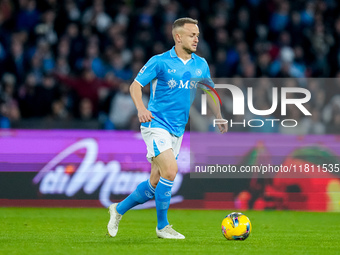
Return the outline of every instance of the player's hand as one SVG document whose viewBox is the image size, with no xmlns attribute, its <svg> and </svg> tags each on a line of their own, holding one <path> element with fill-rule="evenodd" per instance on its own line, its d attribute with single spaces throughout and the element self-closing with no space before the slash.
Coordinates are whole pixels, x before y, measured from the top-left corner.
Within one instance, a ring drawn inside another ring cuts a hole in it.
<svg viewBox="0 0 340 255">
<path fill-rule="evenodd" d="M 228 123 L 224 123 L 226 124 L 217 124 L 219 130 L 222 134 L 227 132 L 228 130 Z M 219 119 L 223 119 L 222 115 L 220 114 L 219 114 L 215 116 L 217 117 L 215 118 Z"/>
<path fill-rule="evenodd" d="M 217 125 L 219 129 L 219 130 L 222 134 L 227 132 L 228 130 L 228 123 L 224 124 L 217 124 Z M 219 119 L 223 119 L 221 115 L 222 114 L 218 114 L 216 117 Z"/>
<path fill-rule="evenodd" d="M 219 130 L 222 134 L 227 132 L 228 130 L 228 124 L 217 124 L 217 125 L 219 129 Z"/>
<path fill-rule="evenodd" d="M 154 117 L 150 111 L 145 108 L 146 109 L 139 110 L 138 112 L 138 116 L 139 120 L 141 123 L 150 122 Z"/>
</svg>

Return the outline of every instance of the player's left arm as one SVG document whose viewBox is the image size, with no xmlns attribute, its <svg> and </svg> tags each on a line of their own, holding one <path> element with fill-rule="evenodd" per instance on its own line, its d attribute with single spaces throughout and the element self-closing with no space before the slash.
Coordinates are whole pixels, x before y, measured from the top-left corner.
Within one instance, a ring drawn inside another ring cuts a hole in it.
<svg viewBox="0 0 340 255">
<path fill-rule="evenodd" d="M 215 93 L 210 93 L 210 95 L 207 95 L 207 102 L 209 107 L 212 111 L 214 115 L 217 119 L 223 119 L 222 117 L 221 110 L 220 101 L 218 97 Z M 205 74 L 207 78 L 207 80 L 206 82 L 211 84 L 212 87 L 214 87 L 213 81 L 211 80 L 210 71 L 209 67 L 207 62 L 205 60 L 206 67 Z M 228 131 L 228 125 L 227 123 L 225 124 L 217 124 L 219 130 L 222 134 Z M 209 87 L 208 90 L 210 90 Z"/>
<path fill-rule="evenodd" d="M 212 97 L 208 95 L 207 96 L 207 102 L 209 107 L 212 111 L 214 115 L 217 119 L 223 119 L 222 116 L 221 112 L 221 108 L 220 104 L 219 99 L 215 93 L 209 93 L 213 96 Z M 219 130 L 222 134 L 228 131 L 228 124 L 217 124 Z"/>
</svg>

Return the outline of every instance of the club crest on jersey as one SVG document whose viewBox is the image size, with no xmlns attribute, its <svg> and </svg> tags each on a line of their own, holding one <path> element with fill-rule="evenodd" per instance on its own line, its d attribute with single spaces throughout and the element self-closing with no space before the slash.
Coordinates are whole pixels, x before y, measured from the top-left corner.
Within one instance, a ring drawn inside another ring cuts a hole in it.
<svg viewBox="0 0 340 255">
<path fill-rule="evenodd" d="M 177 85 L 177 83 L 173 78 L 167 82 L 168 86 L 172 89 L 176 87 Z"/>
<path fill-rule="evenodd" d="M 176 71 L 176 69 L 168 69 L 168 73 L 175 73 Z"/>
<path fill-rule="evenodd" d="M 195 73 L 197 76 L 201 76 L 202 74 L 202 73 L 201 69 L 196 69 Z"/>
</svg>

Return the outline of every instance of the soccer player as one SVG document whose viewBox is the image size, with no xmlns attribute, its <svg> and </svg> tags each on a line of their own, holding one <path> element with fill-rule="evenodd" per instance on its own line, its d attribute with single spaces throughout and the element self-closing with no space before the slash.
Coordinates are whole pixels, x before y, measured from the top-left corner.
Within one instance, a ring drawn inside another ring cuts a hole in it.
<svg viewBox="0 0 340 255">
<path fill-rule="evenodd" d="M 109 206 L 110 218 L 107 228 L 110 236 L 116 236 L 121 218 L 128 210 L 135 206 L 146 202 L 155 197 L 157 216 L 157 222 L 156 233 L 159 238 L 174 239 L 185 239 L 183 235 L 174 230 L 168 221 L 167 214 L 170 203 L 172 186 L 178 170 L 177 160 L 184 132 L 189 116 L 189 111 L 193 98 L 189 98 L 191 91 L 196 92 L 197 79 L 210 79 L 210 73 L 208 65 L 205 59 L 195 55 L 199 38 L 198 21 L 190 18 L 182 18 L 174 21 L 172 30 L 175 46 L 170 50 L 162 54 L 157 55 L 151 58 L 140 71 L 130 87 L 130 93 L 138 111 L 138 117 L 141 124 L 141 133 L 147 147 L 147 158 L 151 165 L 151 173 L 149 179 L 139 184 L 134 192 L 121 202 Z M 142 103 L 142 88 L 150 83 L 151 88 L 150 99 L 147 109 Z M 219 104 L 214 104 L 208 96 L 208 103 L 216 117 L 222 119 Z M 218 125 L 220 132 L 224 133 L 228 129 L 227 125 Z"/>
</svg>

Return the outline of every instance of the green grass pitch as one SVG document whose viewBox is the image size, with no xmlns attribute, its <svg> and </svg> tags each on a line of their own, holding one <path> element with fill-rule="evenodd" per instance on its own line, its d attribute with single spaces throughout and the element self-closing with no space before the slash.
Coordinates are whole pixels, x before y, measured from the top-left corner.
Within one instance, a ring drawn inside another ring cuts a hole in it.
<svg viewBox="0 0 340 255">
<path fill-rule="evenodd" d="M 228 241 L 222 235 L 220 228 L 221 222 L 225 215 L 232 211 L 226 210 L 170 210 L 168 216 L 175 229 L 186 236 L 186 240 L 166 240 L 158 239 L 155 234 L 156 220 L 156 213 L 154 209 L 129 211 L 122 219 L 117 237 L 111 238 L 106 235 L 106 227 L 109 217 L 106 209 L 97 209 L 79 208 L 75 209 L 57 208 L 0 208 L 0 254 L 132 254 L 270 254 L 340 254 L 340 213 L 323 213 L 280 211 L 250 211 L 244 212 L 251 220 L 253 229 L 249 238 L 244 241 Z"/>
</svg>

